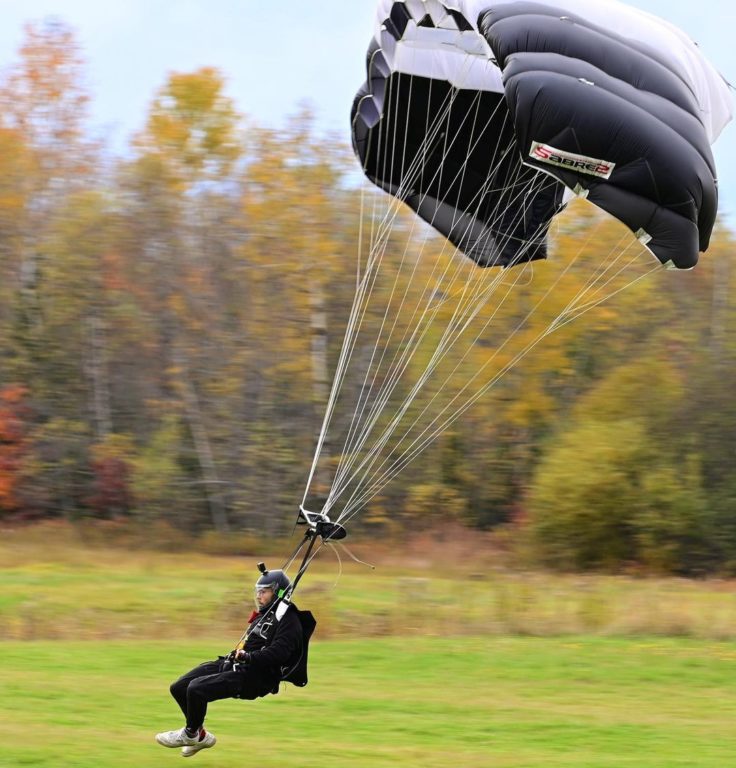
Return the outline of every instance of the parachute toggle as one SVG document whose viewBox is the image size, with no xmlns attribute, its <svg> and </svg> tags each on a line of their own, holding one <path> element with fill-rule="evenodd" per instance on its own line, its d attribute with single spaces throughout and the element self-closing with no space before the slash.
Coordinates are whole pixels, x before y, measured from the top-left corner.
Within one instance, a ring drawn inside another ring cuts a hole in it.
<svg viewBox="0 0 736 768">
<path fill-rule="evenodd" d="M 320 536 L 324 541 L 334 541 L 343 539 L 347 536 L 347 532 L 344 526 L 339 523 L 331 521 L 326 513 L 320 512 L 312 512 L 305 509 L 303 505 L 300 505 L 298 523 L 309 526 L 309 531 L 314 535 Z"/>
</svg>

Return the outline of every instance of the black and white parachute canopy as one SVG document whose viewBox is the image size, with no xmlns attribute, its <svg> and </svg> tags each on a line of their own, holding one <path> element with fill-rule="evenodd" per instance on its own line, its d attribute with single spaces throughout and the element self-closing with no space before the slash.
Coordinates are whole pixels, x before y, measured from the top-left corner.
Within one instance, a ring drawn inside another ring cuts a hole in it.
<svg viewBox="0 0 736 768">
<path fill-rule="evenodd" d="M 717 175 L 710 147 L 733 114 L 730 87 L 685 33 L 663 20 L 613 0 L 566 0 L 529 2 L 518 0 L 379 0 L 376 30 L 368 51 L 367 80 L 356 96 L 352 111 L 353 145 L 367 176 L 378 186 L 404 201 L 463 252 L 481 265 L 509 265 L 545 257 L 548 222 L 573 195 L 583 196 L 625 223 L 663 264 L 689 269 L 707 247 L 717 211 Z"/>
</svg>

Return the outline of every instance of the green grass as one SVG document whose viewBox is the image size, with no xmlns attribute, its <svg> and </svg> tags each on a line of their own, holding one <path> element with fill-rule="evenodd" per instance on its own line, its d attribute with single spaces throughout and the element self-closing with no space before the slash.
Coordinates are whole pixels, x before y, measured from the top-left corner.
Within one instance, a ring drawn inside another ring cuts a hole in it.
<svg viewBox="0 0 736 768">
<path fill-rule="evenodd" d="M 408 556 L 403 546 L 378 559 L 368 546 L 359 553 L 379 566 L 373 571 L 347 561 L 341 571 L 329 552 L 317 559 L 299 588 L 297 601 L 314 609 L 319 617 L 322 639 L 415 634 L 435 635 L 449 626 L 454 634 L 493 636 L 518 635 L 682 636 L 709 640 L 736 640 L 736 582 L 519 572 L 499 566 L 476 543 L 474 551 L 453 550 L 453 539 L 435 545 L 421 558 Z M 199 553 L 196 546 L 168 553 L 109 546 L 89 546 L 74 539 L 67 526 L 44 526 L 5 532 L 0 537 L 0 640 L 155 639 L 175 641 L 213 636 L 238 638 L 251 607 L 257 557 L 218 557 Z M 457 604 L 463 600 L 463 621 L 457 621 Z M 280 557 L 267 557 L 268 564 L 280 564 Z"/>
<path fill-rule="evenodd" d="M 341 576 L 329 556 L 319 559 L 300 586 L 298 603 L 315 611 L 319 624 L 310 659 L 311 684 L 301 691 L 286 685 L 282 694 L 255 702 L 225 701 L 212 705 L 209 724 L 221 743 L 195 758 L 201 764 L 262 768 L 449 768 L 730 768 L 736 764 L 736 607 L 734 582 L 519 573 L 490 561 L 483 550 L 453 551 L 453 540 L 396 561 L 381 557 L 374 572 L 349 563 Z M 153 743 L 154 732 L 180 726 L 180 715 L 167 690 L 170 680 L 197 663 L 232 648 L 251 609 L 256 557 L 219 557 L 183 550 L 167 553 L 76 540 L 65 527 L 4 530 L 0 540 L 0 717 L 6 737 L 0 747 L 0 767 L 134 768 L 180 763 L 180 756 Z"/>
<path fill-rule="evenodd" d="M 400 766 L 406 768 L 506 766 L 516 768 L 725 768 L 736 764 L 736 645 L 729 643 L 675 639 L 407 638 L 314 642 L 310 685 L 301 691 L 286 685 L 283 694 L 254 702 L 229 700 L 212 704 L 208 724 L 220 739 L 216 749 L 197 756 L 198 762 L 225 767 L 236 766 L 327 768 Z M 180 717 L 166 687 L 184 669 L 225 649 L 217 643 L 115 642 L 109 643 L 79 642 L 0 643 L 0 717 L 6 728 L 0 766 L 144 767 L 178 764 L 179 756 L 154 744 L 153 733 L 180 725 Z"/>
</svg>

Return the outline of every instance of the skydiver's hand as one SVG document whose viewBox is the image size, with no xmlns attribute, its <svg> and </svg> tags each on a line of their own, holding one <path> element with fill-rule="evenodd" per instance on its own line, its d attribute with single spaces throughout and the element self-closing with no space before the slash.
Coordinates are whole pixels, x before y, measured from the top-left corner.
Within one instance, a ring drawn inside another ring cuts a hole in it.
<svg viewBox="0 0 736 768">
<path fill-rule="evenodd" d="M 239 649 L 234 652 L 234 659 L 237 661 L 246 661 L 250 655 L 243 649 Z"/>
</svg>

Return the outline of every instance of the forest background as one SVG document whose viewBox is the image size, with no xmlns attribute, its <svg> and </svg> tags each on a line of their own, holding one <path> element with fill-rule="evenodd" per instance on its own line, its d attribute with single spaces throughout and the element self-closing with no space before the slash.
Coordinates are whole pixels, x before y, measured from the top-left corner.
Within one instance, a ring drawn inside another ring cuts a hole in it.
<svg viewBox="0 0 736 768">
<path fill-rule="evenodd" d="M 152 98 L 144 127 L 121 158 L 89 136 L 84 61 L 73 32 L 60 21 L 29 25 L 17 59 L 0 76 L 0 523 L 6 527 L 51 520 L 108 530 L 116 537 L 142 530 L 147 545 L 166 547 L 174 529 L 231 552 L 253 540 L 290 534 L 324 410 L 324 370 L 335 370 L 355 287 L 355 254 L 361 222 L 361 193 L 355 159 L 343 136 L 320 135 L 308 110 L 301 111 L 281 130 L 264 129 L 238 112 L 223 93 L 224 75 L 213 68 L 172 74 Z M 707 253 L 693 272 L 658 274 L 586 315 L 525 360 L 367 504 L 351 528 L 354 535 L 427 533 L 451 522 L 490 538 L 514 561 L 546 566 L 701 575 L 736 573 L 735 377 L 733 231 L 718 225 Z M 621 233 L 588 206 L 569 211 L 554 238 L 555 259 L 586 245 L 587 258 L 601 260 Z M 515 299 L 519 312 L 529 300 L 522 288 Z M 315 335 L 328 342 L 316 355 Z"/>
</svg>

